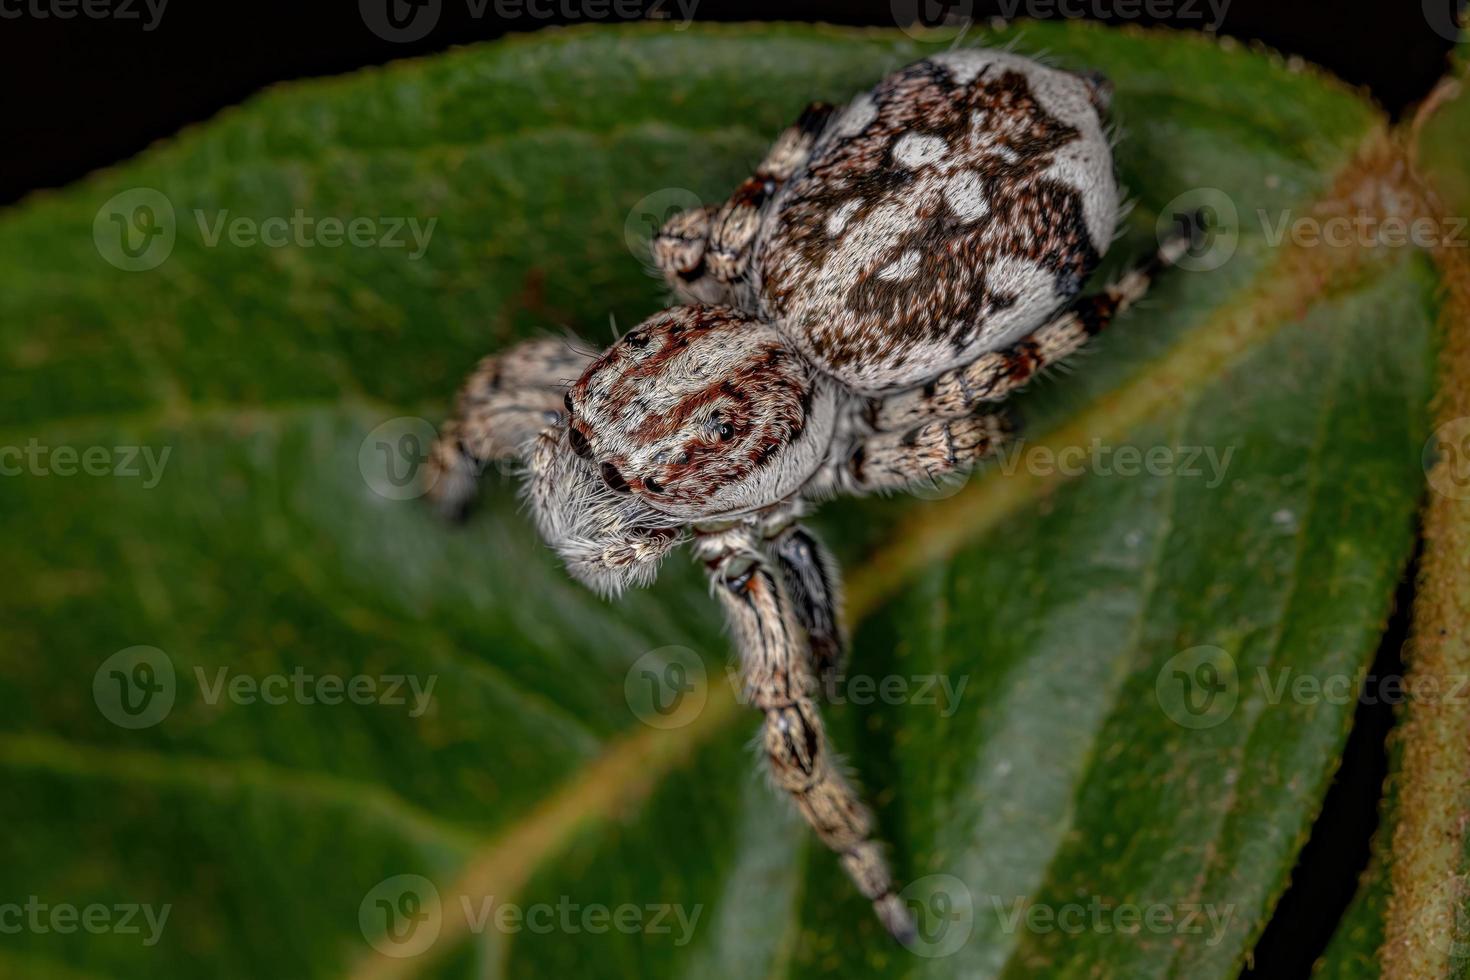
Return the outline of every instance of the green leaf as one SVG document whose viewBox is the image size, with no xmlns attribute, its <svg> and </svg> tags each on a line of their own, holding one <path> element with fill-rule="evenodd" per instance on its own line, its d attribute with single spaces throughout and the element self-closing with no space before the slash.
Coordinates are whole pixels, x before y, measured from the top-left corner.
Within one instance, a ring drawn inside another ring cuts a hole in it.
<svg viewBox="0 0 1470 980">
<path fill-rule="evenodd" d="M 1470 259 L 1466 255 L 1465 217 L 1470 206 L 1470 176 L 1462 151 L 1470 131 L 1470 97 L 1466 97 L 1467 64 L 1462 43 L 1456 65 L 1405 126 L 1404 139 L 1423 200 L 1419 208 L 1433 223 L 1432 253 L 1444 287 L 1439 320 L 1442 332 L 1433 431 L 1423 450 L 1429 487 L 1422 517 L 1424 542 L 1416 585 L 1411 635 L 1402 654 L 1407 668 L 1372 863 L 1353 904 L 1319 965 L 1320 976 L 1382 976 L 1388 979 L 1470 976 L 1470 843 L 1465 832 L 1470 806 L 1463 773 L 1470 716 L 1464 692 L 1470 673 L 1470 649 L 1466 645 L 1466 624 L 1470 617 L 1470 507 L 1470 456 Z"/>
<path fill-rule="evenodd" d="M 1383 178 L 1359 153 L 1382 138 L 1383 119 L 1357 95 L 1315 72 L 1197 38 L 1063 24 L 978 36 L 1109 74 L 1117 89 L 1120 173 L 1137 203 L 1103 273 L 1112 275 L 1153 248 L 1155 219 L 1178 195 L 1212 187 L 1238 210 L 1239 246 L 1213 272 L 1174 271 L 1074 369 L 1020 398 L 1028 440 L 950 499 L 839 502 L 819 522 L 848 565 L 854 677 L 889 682 L 887 699 L 853 682 L 829 712 L 830 727 L 875 801 L 900 874 L 927 891 L 926 929 L 970 930 L 951 956 L 920 956 L 891 945 L 828 855 L 753 774 L 754 715 L 734 703 L 718 616 L 693 565 L 675 560 L 655 588 L 607 605 L 570 583 L 534 537 L 503 479 L 468 528 L 446 529 L 384 481 L 417 416 L 438 420 L 461 376 L 481 353 L 560 325 L 600 342 L 609 311 L 626 325 L 662 301 L 624 237 L 672 188 L 720 201 L 807 100 L 843 98 L 933 47 L 897 35 L 795 27 L 565 31 L 270 92 L 125 166 L 25 204 L 0 219 L 0 408 L 25 473 L 0 480 L 12 584 L 0 600 L 0 760 L 7 783 L 0 894 L 52 904 L 171 907 L 160 936 L 31 928 L 0 935 L 0 970 L 90 976 L 1234 976 L 1270 914 L 1319 807 L 1352 716 L 1352 701 L 1278 693 L 1299 678 L 1356 681 L 1368 665 L 1411 545 L 1428 419 L 1438 280 L 1428 260 L 1408 252 L 1272 244 L 1274 223 Z M 289 217 L 435 219 L 426 249 L 209 244 L 219 219 Z M 318 677 L 408 677 L 434 689 L 428 704 L 262 703 L 219 688 L 299 672 Z M 630 708 L 627 683 L 679 656 L 669 646 L 696 651 L 705 707 L 682 728 L 654 729 Z M 134 188 L 154 189 L 173 211 L 173 248 L 155 269 L 117 269 L 112 214 L 141 222 Z M 176 680 L 172 709 L 149 727 L 121 727 L 116 694 L 145 661 Z M 400 874 L 431 881 L 441 909 L 395 946 L 384 910 L 405 913 Z M 58 447 L 104 447 L 111 476 L 59 475 Z M 170 451 L 156 478 L 125 475 L 117 446 Z M 1182 676 L 1228 684 L 1202 716 L 1189 713 Z M 1096 442 L 1107 460 L 1062 473 L 1056 454 Z M 492 925 L 507 902 L 532 915 L 507 934 Z"/>
</svg>

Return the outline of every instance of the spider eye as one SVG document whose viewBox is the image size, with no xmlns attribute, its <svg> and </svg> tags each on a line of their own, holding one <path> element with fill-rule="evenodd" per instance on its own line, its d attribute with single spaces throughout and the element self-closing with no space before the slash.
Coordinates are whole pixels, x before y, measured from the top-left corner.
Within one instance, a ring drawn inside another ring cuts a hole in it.
<svg viewBox="0 0 1470 980">
<path fill-rule="evenodd" d="M 601 476 L 608 487 L 616 493 L 625 493 L 629 491 L 629 486 L 618 469 L 613 464 L 605 462 L 600 467 Z"/>
<path fill-rule="evenodd" d="M 637 330 L 626 335 L 623 339 L 625 343 L 634 348 L 641 348 L 646 347 L 649 341 L 647 335 Z"/>
<path fill-rule="evenodd" d="M 568 436 L 569 441 L 574 452 L 580 457 L 584 459 L 591 459 L 591 447 L 585 435 L 577 427 L 570 427 Z"/>
<path fill-rule="evenodd" d="M 570 390 L 565 393 L 564 400 L 564 405 L 568 416 L 570 417 L 574 412 L 574 407 Z"/>
<path fill-rule="evenodd" d="M 715 411 L 705 423 L 706 431 L 715 433 L 721 442 L 728 442 L 734 437 L 735 429 L 731 423 L 723 419 L 721 412 Z"/>
<path fill-rule="evenodd" d="M 659 494 L 663 493 L 664 489 L 663 485 L 652 479 L 645 479 L 643 482 L 644 487 L 649 493 Z"/>
</svg>

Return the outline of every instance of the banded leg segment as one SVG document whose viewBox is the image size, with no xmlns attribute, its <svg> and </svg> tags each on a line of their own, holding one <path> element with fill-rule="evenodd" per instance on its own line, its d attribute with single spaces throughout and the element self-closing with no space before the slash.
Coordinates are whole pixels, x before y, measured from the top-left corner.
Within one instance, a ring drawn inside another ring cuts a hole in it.
<svg viewBox="0 0 1470 980">
<path fill-rule="evenodd" d="M 898 894 L 880 845 L 874 838 L 873 817 L 836 765 L 813 694 L 816 683 L 802 639 L 805 632 L 779 574 L 761 551 L 760 535 L 753 529 L 736 529 L 697 538 L 695 547 L 705 560 L 739 648 L 747 697 L 765 716 L 761 740 L 775 784 L 790 796 L 801 814 L 825 844 L 839 854 L 841 864 L 865 896 L 870 899 L 885 928 L 903 943 L 913 940 L 914 922 Z"/>
<path fill-rule="evenodd" d="M 997 450 L 1012 433 L 1012 425 L 1008 416 L 998 413 L 982 413 L 958 419 L 937 419 L 903 433 L 879 432 L 862 438 L 845 460 L 840 460 L 831 480 L 839 491 L 858 494 L 877 491 L 898 490 L 933 482 L 948 475 L 965 471 Z"/>
<path fill-rule="evenodd" d="M 870 419 L 875 429 L 887 432 L 904 431 L 932 419 L 958 418 L 969 414 L 977 403 L 1001 401 L 1015 392 L 1039 372 L 1071 355 L 1145 294 L 1155 276 L 1186 253 L 1196 232 L 1193 227 L 1169 238 L 1148 262 L 1134 269 L 1099 293 L 1077 298 L 1061 314 L 1007 348 L 984 354 L 965 366 L 951 370 L 921 388 L 886 397 L 876 402 Z"/>
<path fill-rule="evenodd" d="M 540 337 L 481 360 L 457 393 L 455 415 L 444 423 L 427 460 L 428 497 L 446 516 L 456 519 L 464 517 L 482 471 L 492 461 L 522 456 L 529 441 L 560 420 L 567 386 L 581 375 L 594 356 L 590 353 L 576 350 L 565 339 Z"/>
<path fill-rule="evenodd" d="M 797 617 L 807 634 L 813 670 L 819 681 L 826 680 L 840 670 L 845 656 L 845 643 L 839 619 L 840 600 L 837 584 L 839 580 L 835 561 L 812 532 L 799 524 L 792 524 L 780 531 L 769 543 Z"/>
<path fill-rule="evenodd" d="M 761 209 L 788 179 L 804 165 L 835 108 L 827 103 L 810 103 L 795 123 L 780 134 L 752 176 L 742 183 L 724 205 L 684 211 L 670 219 L 655 237 L 650 250 L 670 287 L 686 302 L 728 302 L 730 286 L 744 275 L 750 260 L 750 248 L 759 229 Z"/>
</svg>

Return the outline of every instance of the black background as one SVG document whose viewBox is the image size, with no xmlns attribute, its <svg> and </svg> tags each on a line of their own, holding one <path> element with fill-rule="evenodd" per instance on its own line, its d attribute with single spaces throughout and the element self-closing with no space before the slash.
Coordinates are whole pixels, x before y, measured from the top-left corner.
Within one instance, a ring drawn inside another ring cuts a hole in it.
<svg viewBox="0 0 1470 980">
<path fill-rule="evenodd" d="M 498 0 L 557 14 L 499 19 L 495 0 L 474 17 L 470 0 L 443 0 L 438 21 L 425 37 L 410 44 L 384 40 L 367 27 L 357 0 L 226 3 L 170 0 L 151 31 L 145 0 L 88 0 L 128 8 L 134 18 L 37 17 L 32 5 L 48 10 L 59 0 L 0 0 L 0 146 L 0 207 L 39 189 L 62 186 L 98 168 L 117 162 L 270 84 L 296 78 L 331 74 L 578 19 L 615 20 L 614 16 L 568 16 L 607 8 L 615 0 Z M 1365 89 L 1395 116 L 1426 95 L 1445 68 L 1449 10 L 1456 0 L 1380 0 L 1355 4 L 1330 0 L 1229 0 L 1218 33 L 1300 56 Z M 1255 950 L 1253 977 L 1305 977 L 1349 901 L 1367 859 L 1386 762 L 1383 742 L 1393 720 L 1389 705 L 1361 706 L 1342 766 L 1274 917 Z M 983 19 L 1011 9 L 1038 15 L 1058 8 L 1108 21 L 1199 30 L 1214 17 L 1206 0 L 949 0 L 949 8 Z M 799 20 L 892 27 L 925 3 L 938 9 L 940 0 L 826 3 L 747 3 L 694 0 L 694 20 Z M 1402 613 L 1390 627 L 1372 673 L 1380 676 L 1401 672 L 1398 653 L 1406 627 Z M 616 0 L 623 10 L 660 7 L 677 18 L 692 0 Z M 1162 4 L 1177 14 L 1161 21 L 1145 14 Z M 1398 600 L 1402 611 L 1412 596 L 1406 584 Z"/>
<path fill-rule="evenodd" d="M 572 20 L 561 12 L 606 11 L 615 0 L 443 0 L 436 26 L 421 40 L 406 44 L 381 39 L 366 26 L 357 0 L 227 3 L 216 0 L 169 0 L 151 31 L 145 0 L 0 0 L 0 125 L 4 149 L 0 204 L 11 203 L 34 189 L 62 186 L 97 168 L 119 161 L 275 81 L 325 75 Z M 1330 0 L 1214 0 L 1227 3 L 1220 33 L 1304 57 L 1367 89 L 1392 113 L 1423 97 L 1441 73 L 1450 43 L 1430 22 L 1446 25 L 1452 0 L 1379 0 L 1355 4 Z M 732 2 L 728 0 L 616 0 L 621 9 L 659 7 L 676 17 L 693 2 L 694 20 L 800 20 L 889 26 L 921 9 L 938 12 L 946 0 L 898 0 L 838 2 Z M 1207 0 L 947 0 L 951 10 L 971 12 L 977 20 L 1008 11 L 1114 12 L 1106 20 L 1200 30 L 1213 17 Z M 100 3 L 132 14 L 133 18 L 36 17 L 32 6 L 48 10 L 56 3 Z M 557 10 L 553 16 L 496 17 L 496 9 Z M 1160 21 L 1145 15 L 1148 9 L 1172 8 L 1177 16 Z"/>
</svg>

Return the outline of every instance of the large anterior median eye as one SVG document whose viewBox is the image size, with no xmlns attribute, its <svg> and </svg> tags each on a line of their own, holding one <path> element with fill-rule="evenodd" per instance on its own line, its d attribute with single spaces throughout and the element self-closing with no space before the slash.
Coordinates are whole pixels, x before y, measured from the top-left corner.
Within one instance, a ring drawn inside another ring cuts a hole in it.
<svg viewBox="0 0 1470 980">
<path fill-rule="evenodd" d="M 606 461 L 600 468 L 601 475 L 608 488 L 619 493 L 626 493 L 630 489 L 628 484 L 616 466 Z"/>
<path fill-rule="evenodd" d="M 569 429 L 568 436 L 570 444 L 574 452 L 580 457 L 584 459 L 591 459 L 591 448 L 586 436 L 574 426 Z"/>
</svg>

